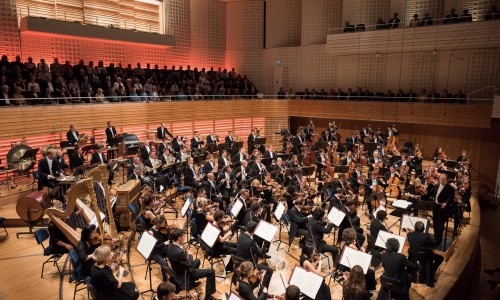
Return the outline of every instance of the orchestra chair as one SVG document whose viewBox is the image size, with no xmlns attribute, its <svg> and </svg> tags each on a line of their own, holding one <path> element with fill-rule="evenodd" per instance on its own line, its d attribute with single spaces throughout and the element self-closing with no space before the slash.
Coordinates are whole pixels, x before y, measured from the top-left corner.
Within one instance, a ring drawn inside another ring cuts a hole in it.
<svg viewBox="0 0 500 300">
<path fill-rule="evenodd" d="M 86 278 L 81 275 L 81 269 L 78 255 L 76 251 L 74 250 L 70 250 L 68 254 L 70 259 L 71 265 L 70 279 L 68 280 L 71 282 L 75 281 L 73 300 L 76 298 L 76 293 L 79 291 L 86 289 L 86 287 L 83 287 L 77 288 L 81 285 L 86 285 Z M 89 291 L 87 296 L 88 298 L 89 296 Z"/>
<path fill-rule="evenodd" d="M 49 238 L 49 233 L 47 229 L 43 228 L 36 230 L 34 234 L 36 240 L 38 244 L 42 246 L 43 250 L 43 255 L 45 256 L 49 256 L 49 257 L 42 265 L 41 279 L 43 276 L 45 264 L 50 263 L 57 267 L 58 273 L 61 274 L 61 272 L 60 268 L 58 264 L 58 260 L 65 254 L 51 254 L 52 248 L 50 245 L 46 247 L 44 246 L 43 242 Z"/>
<path fill-rule="evenodd" d="M 176 198 L 181 195 L 184 195 L 192 190 L 192 188 L 188 186 L 184 186 L 181 184 L 181 180 L 179 176 L 176 173 L 173 178 L 174 186 L 176 188 L 175 197 L 173 198 Z"/>
<path fill-rule="evenodd" d="M 197 258 L 198 257 L 198 253 L 201 248 L 201 245 L 199 241 L 198 234 L 198 230 L 197 225 L 195 221 L 197 221 L 195 219 L 191 219 L 189 223 L 190 230 L 189 241 L 185 244 L 187 244 L 187 249 L 189 249 L 192 245 L 196 250 L 195 258 L 196 257 Z"/>
<path fill-rule="evenodd" d="M 231 255 L 232 260 L 233 262 L 234 270 L 235 270 L 231 280 L 230 286 L 230 290 L 232 290 L 233 285 L 236 285 L 239 275 L 237 270 L 240 264 L 245 261 L 244 259 L 240 257 L 235 255 Z"/>
<path fill-rule="evenodd" d="M 87 276 L 85 279 L 86 287 L 87 285 L 87 290 L 89 295 L 89 299 L 92 300 L 98 300 L 97 295 L 97 293 L 95 287 L 94 287 L 90 276 Z"/>
<path fill-rule="evenodd" d="M 4 223 L 4 221 L 7 219 L 4 217 L 0 217 L 0 226 L 4 228 L 6 235 L 8 235 L 8 232 Z"/>
<path fill-rule="evenodd" d="M 417 272 L 418 276 L 416 278 L 418 283 L 424 283 L 432 288 L 434 285 L 434 274 L 432 274 L 432 249 L 428 248 L 418 247 L 412 247 L 410 252 L 412 253 L 413 259 L 417 266 Z"/>
<path fill-rule="evenodd" d="M 211 250 L 209 246 L 201 240 L 200 239 L 201 248 L 204 255 L 204 256 L 203 260 L 201 264 L 201 268 L 203 268 L 206 259 L 209 263 L 211 268 L 214 269 L 214 265 L 218 264 L 222 264 L 225 269 L 224 261 L 223 259 L 224 255 L 212 255 L 210 250 Z M 222 277 L 217 275 L 216 275 L 216 277 Z"/>
<path fill-rule="evenodd" d="M 400 299 L 401 297 L 400 293 L 402 289 L 402 285 L 400 281 L 396 279 L 388 277 L 384 275 L 381 275 L 380 280 L 381 288 L 379 294 L 383 292 L 383 293 L 388 294 L 389 298 L 387 299 Z M 386 299 L 384 296 L 382 299 Z"/>
</svg>

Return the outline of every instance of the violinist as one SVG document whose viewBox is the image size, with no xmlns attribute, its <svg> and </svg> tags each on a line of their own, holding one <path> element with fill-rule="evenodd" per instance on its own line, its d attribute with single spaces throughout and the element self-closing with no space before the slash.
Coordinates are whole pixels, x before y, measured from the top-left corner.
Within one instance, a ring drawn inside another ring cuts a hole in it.
<svg viewBox="0 0 500 300">
<path fill-rule="evenodd" d="M 328 213 L 334 207 L 340 210 L 342 209 L 343 205 L 343 201 L 345 201 L 345 197 L 341 188 L 337 188 L 336 187 L 335 192 L 330 198 L 330 203 Z"/>
<path fill-rule="evenodd" d="M 94 260 L 92 258 L 92 253 L 100 246 L 101 242 L 101 237 L 96 228 L 95 224 L 88 224 L 81 230 L 81 238 L 77 246 L 76 250 L 79 258 L 81 274 L 83 276 L 90 276 L 91 272 L 92 265 L 94 264 Z"/>
<path fill-rule="evenodd" d="M 216 292 L 215 272 L 214 269 L 199 269 L 201 263 L 199 259 L 195 259 L 190 255 L 187 254 L 183 246 L 186 241 L 185 232 L 181 229 L 176 229 L 171 233 L 172 243 L 168 248 L 167 255 L 173 271 L 175 280 L 178 284 L 178 289 L 183 288 L 189 290 L 193 288 L 197 279 L 204 278 L 206 277 L 205 294 L 205 300 L 216 300 L 212 295 Z"/>
<path fill-rule="evenodd" d="M 308 235 L 307 225 L 309 220 L 309 216 L 310 212 L 309 212 L 304 204 L 304 198 L 300 195 L 295 201 L 295 205 L 289 209 L 288 214 L 291 219 L 291 222 L 289 236 L 289 245 L 291 245 L 293 241 L 297 234 L 299 234 L 304 237 Z"/>
<path fill-rule="evenodd" d="M 208 204 L 207 198 L 198 198 L 196 202 L 197 206 L 196 210 L 193 212 L 192 219 L 194 219 L 194 226 L 191 227 L 191 235 L 193 239 L 197 240 L 199 235 L 203 232 L 208 222 L 213 222 L 213 218 L 210 212 L 211 208 Z"/>
<path fill-rule="evenodd" d="M 418 213 L 417 202 L 422 200 L 427 202 L 429 198 L 428 194 L 427 187 L 423 185 L 420 178 L 416 178 L 414 181 L 414 185 L 407 185 L 404 192 L 402 196 L 402 199 L 412 202 L 414 211 L 414 216 L 418 216 Z"/>
<path fill-rule="evenodd" d="M 351 269 L 343 285 L 343 299 L 370 300 L 370 293 L 366 290 L 366 285 L 365 276 L 362 268 L 358 265 L 354 265 Z"/>
<path fill-rule="evenodd" d="M 255 270 L 253 264 L 249 261 L 243 261 L 237 269 L 238 279 L 238 283 L 237 290 L 240 297 L 245 300 L 265 300 L 267 297 L 266 292 L 260 290 L 256 298 L 253 291 L 256 287 L 257 282 L 260 278 L 262 276 L 259 272 Z"/>
<path fill-rule="evenodd" d="M 325 149 L 321 148 L 323 149 L 320 149 L 316 159 L 316 167 L 317 165 L 316 171 L 316 175 L 319 180 L 322 180 L 321 175 L 322 177 L 323 171 L 323 170 L 327 168 L 329 165 L 328 157 L 327 156 L 325 152 Z"/>
<path fill-rule="evenodd" d="M 157 202 L 156 202 L 152 196 L 148 195 L 147 195 L 143 198 L 142 202 L 142 206 L 143 208 L 141 214 L 140 212 L 140 216 L 145 226 L 144 230 L 148 230 L 153 226 L 151 221 L 155 219 L 157 214 L 161 212 L 161 207 L 159 207 Z M 156 210 L 155 208 L 156 205 Z"/>
<path fill-rule="evenodd" d="M 132 300 L 138 299 L 139 293 L 134 283 L 132 282 L 123 282 L 124 270 L 120 265 L 117 277 L 113 273 L 114 255 L 110 247 L 106 245 L 104 245 L 97 248 L 92 255 L 92 260 L 95 260 L 95 264 L 92 267 L 90 274 L 98 299 L 109 300 L 115 299 Z"/>
<path fill-rule="evenodd" d="M 377 177 L 377 173 L 374 171 L 371 172 L 371 177 L 366 180 L 364 184 L 365 192 L 365 201 L 367 205 L 369 212 L 369 216 L 370 220 L 371 220 L 373 209 L 372 203 L 369 201 L 371 193 L 376 193 L 380 186 L 381 187 L 385 187 L 385 182 L 381 179 Z"/>
<path fill-rule="evenodd" d="M 325 214 L 325 212 L 321 207 L 316 207 L 312 212 L 312 218 L 309 219 L 307 226 L 309 231 L 309 235 L 312 239 L 312 241 L 315 246 L 317 252 L 322 253 L 331 253 L 334 262 L 339 252 L 337 248 L 332 245 L 328 245 L 324 238 L 324 234 L 328 234 L 332 231 L 334 224 L 329 221 Z"/>
<path fill-rule="evenodd" d="M 213 246 L 212 251 L 212 255 L 225 255 L 236 254 L 236 244 L 230 241 L 233 234 L 232 230 L 233 226 L 232 220 L 227 216 L 225 216 L 223 210 L 217 210 L 213 215 L 214 220 L 213 224 L 221 230 L 220 234 Z"/>
<path fill-rule="evenodd" d="M 170 234 L 166 233 L 167 227 L 167 223 L 164 215 L 159 215 L 155 217 L 152 223 L 153 225 L 150 230 L 145 232 L 144 234 L 150 234 L 156 238 L 156 243 L 151 253 L 150 258 L 151 260 L 156 262 L 164 268 L 167 268 L 167 264 L 165 258 L 167 255 L 168 245 L 170 244 L 169 237 Z M 162 271 L 163 281 L 168 279 L 166 274 Z"/>
<path fill-rule="evenodd" d="M 302 267 L 307 271 L 312 272 L 318 275 L 323 277 L 327 274 L 322 273 L 322 261 L 319 254 L 316 250 L 314 244 L 310 243 L 305 243 L 302 248 L 302 250 L 299 262 L 301 267 Z M 326 284 L 324 279 L 317 294 L 315 300 L 328 300 L 332 299 L 330 289 Z"/>
<path fill-rule="evenodd" d="M 339 226 L 339 236 L 342 236 L 344 231 L 349 228 L 351 228 L 355 231 L 358 245 L 363 245 L 365 238 L 363 234 L 363 229 L 359 226 L 361 226 L 360 219 L 357 215 L 357 208 L 354 200 L 350 199 L 346 199 L 343 204 L 341 211 L 345 213 L 346 215 Z M 342 246 L 339 248 L 342 249 Z"/>
<path fill-rule="evenodd" d="M 447 156 L 442 147 L 437 147 L 433 155 L 433 160 L 436 161 L 439 159 L 442 160 L 447 160 Z"/>
<path fill-rule="evenodd" d="M 196 292 L 192 292 L 188 294 L 184 295 L 180 293 L 181 294 L 175 294 L 176 288 L 174 284 L 173 284 L 169 281 L 163 281 L 163 282 L 159 284 L 157 288 L 157 292 L 153 300 L 179 300 L 183 299 L 198 300 L 198 295 Z M 184 292 L 186 291 L 182 291 L 180 292 Z"/>
<path fill-rule="evenodd" d="M 262 283 L 261 287 L 259 292 L 262 292 L 264 288 L 269 288 L 269 286 L 273 272 L 273 270 L 266 264 L 258 264 L 258 258 L 271 258 L 265 253 L 267 253 L 266 249 L 262 249 L 259 245 L 257 238 L 254 234 L 254 232 L 257 226 L 257 222 L 249 221 L 246 226 L 246 232 L 242 233 L 238 238 L 237 243 L 237 256 L 242 259 L 256 263 L 255 268 L 260 271 L 265 271 L 265 275 L 263 276 Z"/>
<path fill-rule="evenodd" d="M 294 175 L 291 180 L 290 184 L 296 186 L 298 188 L 299 188 L 302 181 L 302 170 L 300 168 L 296 168 L 295 170 L 294 168 Z"/>
</svg>

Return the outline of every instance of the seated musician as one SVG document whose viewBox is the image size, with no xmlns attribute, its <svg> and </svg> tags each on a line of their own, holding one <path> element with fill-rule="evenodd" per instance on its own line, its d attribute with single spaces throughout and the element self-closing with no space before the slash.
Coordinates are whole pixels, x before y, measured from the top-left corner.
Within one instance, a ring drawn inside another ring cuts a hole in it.
<svg viewBox="0 0 500 300">
<path fill-rule="evenodd" d="M 416 266 L 412 262 L 408 260 L 406 256 L 398 252 L 399 246 L 399 241 L 393 237 L 386 240 L 386 252 L 382 254 L 382 265 L 384 269 L 383 275 L 399 281 L 401 285 L 401 289 L 398 291 L 391 291 L 391 296 L 401 299 L 409 299 L 409 291 L 411 284 L 411 273 L 416 272 Z M 378 295 L 387 295 L 387 292 L 382 287 Z"/>
<path fill-rule="evenodd" d="M 278 172 L 278 173 L 275 178 L 275 179 L 279 184 L 283 184 L 285 181 L 286 171 L 286 167 L 281 157 L 279 157 L 275 160 L 277 161 L 272 165 L 272 171 Z"/>
<path fill-rule="evenodd" d="M 56 148 L 56 153 L 55 160 L 57 160 L 58 161 L 60 165 L 63 170 L 67 169 L 69 167 L 66 163 L 64 157 L 65 152 L 66 154 L 66 150 L 63 150 L 59 148 L 57 150 Z"/>
<path fill-rule="evenodd" d="M 216 181 L 215 182 L 215 177 L 213 172 L 209 172 L 206 179 L 203 183 L 203 186 L 206 193 L 206 197 L 210 200 L 219 204 L 219 208 L 222 209 L 224 208 L 224 203 L 222 199 L 222 195 L 220 191 Z"/>
<path fill-rule="evenodd" d="M 216 208 L 212 205 L 209 205 L 208 200 L 204 197 L 202 198 L 198 197 L 196 201 L 198 207 L 194 211 L 192 217 L 195 221 L 194 221 L 196 228 L 191 227 L 191 232 L 192 238 L 198 240 L 198 235 L 201 235 L 207 224 L 214 221 L 211 211 Z"/>
<path fill-rule="evenodd" d="M 293 207 L 289 209 L 288 214 L 291 219 L 291 222 L 289 236 L 289 242 L 290 246 L 297 234 L 299 234 L 304 237 L 308 234 L 307 225 L 309 220 L 309 216 L 310 212 L 306 208 L 304 204 L 305 200 L 301 195 L 295 201 L 295 203 Z"/>
<path fill-rule="evenodd" d="M 385 176 L 386 181 L 389 181 L 389 179 L 394 178 L 399 178 L 397 179 L 402 180 L 402 178 L 399 172 L 396 171 L 396 167 L 398 166 L 392 165 L 389 167 L 389 171 L 385 173 L 384 178 Z"/>
<path fill-rule="evenodd" d="M 264 153 L 263 158 L 270 159 L 273 161 L 275 161 L 277 157 L 276 152 L 273 151 L 273 147 L 271 143 L 267 148 Z"/>
<path fill-rule="evenodd" d="M 46 186 L 51 189 L 54 189 L 53 193 L 56 193 L 56 188 L 60 185 L 56 179 L 62 175 L 63 175 L 63 171 L 59 163 L 55 158 L 56 154 L 56 149 L 49 149 L 46 154 L 46 157 L 39 160 L 38 167 L 39 178 L 38 185 L 38 191 L 42 190 L 44 186 Z"/>
<path fill-rule="evenodd" d="M 344 249 L 344 247 L 349 247 L 356 250 L 360 251 L 365 252 L 365 249 L 359 241 L 358 234 L 354 228 L 348 228 L 343 231 L 341 238 L 342 240 L 340 245 L 340 249 Z M 375 278 L 375 274 L 374 270 L 369 268 L 365 277 L 365 287 L 366 291 L 375 290 L 377 284 Z M 341 272 L 349 271 L 348 267 L 339 264 L 337 269 Z M 342 273 L 336 275 L 341 275 L 342 277 Z"/>
<path fill-rule="evenodd" d="M 149 144 L 149 141 L 144 141 L 146 142 L 140 142 L 139 145 L 139 153 L 143 161 L 147 160 L 152 149 L 151 148 Z"/>
<path fill-rule="evenodd" d="M 418 209 L 417 202 L 420 201 L 428 201 L 429 197 L 427 189 L 422 183 L 420 178 L 416 178 L 413 185 L 411 184 L 407 185 L 404 192 L 402 196 L 402 199 L 404 199 L 410 202 L 412 202 L 413 206 L 413 212 L 414 216 L 418 216 Z"/>
<path fill-rule="evenodd" d="M 345 157 L 341 159 L 340 164 L 344 166 L 348 166 L 350 167 L 355 166 L 356 162 L 357 163 L 356 159 L 351 151 L 348 151 Z"/>
<path fill-rule="evenodd" d="M 213 215 L 213 219 L 214 219 L 213 223 L 216 227 L 220 229 L 221 231 L 219 236 L 215 242 L 212 248 L 212 255 L 217 256 L 221 255 L 225 255 L 236 254 L 236 244 L 230 241 L 232 237 L 233 233 L 232 231 L 233 227 L 233 222 L 228 215 L 227 217 L 222 210 L 217 210 Z"/>
<path fill-rule="evenodd" d="M 227 150 L 223 150 L 220 157 L 219 156 L 218 162 L 218 166 L 221 171 L 224 167 L 231 165 L 231 162 L 229 158 L 228 159 L 228 154 Z"/>
<path fill-rule="evenodd" d="M 407 238 L 410 247 L 408 252 L 409 256 L 409 260 L 415 264 L 417 264 L 417 259 L 414 253 L 420 249 L 433 249 L 436 245 L 435 241 L 431 238 L 429 234 L 425 232 L 425 227 L 422 221 L 417 221 L 414 225 L 415 231 L 407 234 Z M 429 286 L 434 286 L 434 276 L 436 271 L 443 261 L 445 259 L 441 256 L 431 251 L 429 253 L 429 257 L 424 258 L 425 261 L 424 263 L 425 268 L 430 267 L 429 273 L 426 268 L 419 272 L 419 277 L 418 282 L 427 284 Z M 426 262 L 429 262 L 429 266 L 425 265 Z"/>
<path fill-rule="evenodd" d="M 237 154 L 235 154 L 232 158 L 232 162 L 239 162 L 243 160 L 247 160 L 248 158 L 247 154 L 246 149 L 242 147 Z"/>
<path fill-rule="evenodd" d="M 374 151 L 373 153 L 373 157 L 371 158 L 370 159 L 368 163 L 369 167 L 369 172 L 371 172 L 375 169 L 378 169 L 384 166 L 384 163 L 378 151 Z"/>
<path fill-rule="evenodd" d="M 163 166 L 165 167 L 175 163 L 176 161 L 176 159 L 169 148 L 164 148 L 161 155 L 158 157 L 161 161 Z"/>
<path fill-rule="evenodd" d="M 96 226 L 92 224 L 88 224 L 81 230 L 81 238 L 77 246 L 76 250 L 79 258 L 79 262 L 81 267 L 81 276 L 90 276 L 91 269 L 94 262 L 92 258 L 92 254 L 95 250 L 101 244 L 100 236 L 97 232 Z"/>
<path fill-rule="evenodd" d="M 133 159 L 133 160 L 132 164 L 129 165 L 127 171 L 127 176 L 129 176 L 134 173 L 134 169 L 138 167 L 143 167 L 142 160 L 140 156 L 135 156 Z"/>
<path fill-rule="evenodd" d="M 195 170 L 194 165 L 194 161 L 193 157 L 189 156 L 187 160 L 187 164 L 183 170 L 184 180 L 184 185 L 186 186 L 190 186 L 194 188 L 198 188 L 201 184 L 201 179 Z"/>
<path fill-rule="evenodd" d="M 347 178 L 346 174 L 339 174 L 339 179 L 335 181 L 334 180 L 334 184 L 335 188 L 339 188 L 342 189 L 344 195 L 351 195 L 351 197 L 354 193 L 351 187 Z"/>
<path fill-rule="evenodd" d="M 315 246 L 317 253 L 331 253 L 334 262 L 336 257 L 340 251 L 336 247 L 332 245 L 328 245 L 324 238 L 324 234 L 328 234 L 332 231 L 334 224 L 329 221 L 325 214 L 325 212 L 322 208 L 318 207 L 312 211 L 312 218 L 309 219 L 307 226 L 309 232 L 309 236 L 312 238 L 312 242 Z"/>
<path fill-rule="evenodd" d="M 45 250 L 53 254 L 64 254 L 69 252 L 69 251 L 74 249 L 74 248 L 71 244 L 68 239 L 54 223 L 50 222 L 48 226 L 48 230 L 50 239 L 49 240 L 49 245 L 51 245 L 45 249 L 49 249 L 50 246 L 50 250 Z"/>
<path fill-rule="evenodd" d="M 95 263 L 92 267 L 90 276 L 97 295 L 98 299 L 109 300 L 115 299 L 132 300 L 138 299 L 139 294 L 134 283 L 132 282 L 123 282 L 124 268 L 120 265 L 117 277 L 113 273 L 114 255 L 109 246 L 103 245 L 96 249 L 92 256 L 92 260 L 95 260 Z"/>
<path fill-rule="evenodd" d="M 299 262 L 301 267 L 302 267 L 307 271 L 312 272 L 322 277 L 327 276 L 322 271 L 322 261 L 319 254 L 316 250 L 314 244 L 309 243 L 305 243 L 302 248 L 302 250 Z M 330 288 L 326 284 L 324 279 L 317 294 L 315 300 L 328 300 L 332 299 L 331 294 Z"/>
<path fill-rule="evenodd" d="M 346 215 L 339 226 L 339 236 L 342 236 L 344 230 L 351 228 L 356 231 L 358 245 L 362 245 L 366 239 L 363 234 L 363 230 L 360 226 L 360 219 L 357 215 L 357 208 L 354 200 L 350 199 L 346 199 L 342 208 L 341 211 L 345 213 Z"/>
<path fill-rule="evenodd" d="M 128 176 L 128 180 L 142 180 L 143 176 L 143 168 L 139 167 L 135 167 L 137 168 L 134 168 L 133 173 Z"/>
<path fill-rule="evenodd" d="M 268 171 L 262 162 L 261 156 L 259 153 L 255 158 L 255 162 L 253 166 L 252 175 L 254 177 L 261 176 Z"/>
<path fill-rule="evenodd" d="M 370 223 L 370 235 L 375 239 L 376 239 L 378 235 L 380 230 L 387 231 L 389 230 L 385 226 L 384 222 L 387 216 L 387 212 L 384 210 L 378 210 L 374 219 L 373 217 Z"/>
<path fill-rule="evenodd" d="M 248 161 L 246 160 L 244 160 L 240 162 L 240 166 L 236 167 L 234 170 L 234 171 L 236 174 L 236 179 L 238 183 L 238 184 L 242 185 L 244 181 L 251 177 L 250 172 L 251 174 L 251 171 L 248 166 Z"/>
<path fill-rule="evenodd" d="M 262 281 L 262 287 L 260 290 L 261 293 L 264 288 L 268 289 L 272 277 L 273 271 L 267 264 L 259 264 L 258 261 L 259 258 L 270 258 L 270 256 L 266 255 L 266 251 L 260 247 L 258 242 L 255 240 L 254 232 L 257 226 L 257 222 L 249 221 L 246 226 L 246 232 L 242 233 L 238 238 L 237 243 L 237 251 L 236 255 L 240 258 L 255 263 L 255 267 L 260 271 L 266 271 Z"/>
<path fill-rule="evenodd" d="M 217 173 L 217 167 L 215 163 L 214 155 L 212 154 L 208 154 L 206 158 L 206 159 L 203 170 L 204 174 L 207 174 L 211 172 Z"/>
<path fill-rule="evenodd" d="M 219 189 L 226 206 L 228 205 L 230 200 L 230 196 L 232 196 L 234 192 L 234 185 L 236 182 L 236 178 L 230 166 L 226 166 L 223 170 L 219 175 L 217 181 L 219 185 Z"/>
<path fill-rule="evenodd" d="M 190 145 L 192 153 L 198 152 L 200 151 L 202 146 L 205 142 L 199 137 L 199 135 L 198 131 L 194 131 L 194 135 L 192 139 L 191 137 L 191 143 Z"/>
<path fill-rule="evenodd" d="M 300 169 L 301 167 L 301 165 L 298 159 L 298 157 L 297 155 L 293 155 L 290 160 L 286 163 L 287 168 L 298 169 L 296 168 Z"/>
<path fill-rule="evenodd" d="M 238 294 L 242 299 L 247 300 L 263 300 L 267 299 L 267 288 L 265 292 L 260 289 L 255 297 L 253 290 L 259 285 L 260 277 L 260 273 L 255 273 L 254 266 L 251 261 L 243 261 L 237 269 L 238 280 L 237 289 Z"/>
<path fill-rule="evenodd" d="M 348 181 L 355 194 L 358 194 L 360 186 L 363 186 L 362 175 L 362 165 L 358 163 L 355 165 L 355 169 L 351 172 L 350 173 Z"/>
<path fill-rule="evenodd" d="M 230 131 L 232 130 L 228 131 L 228 135 L 225 138 L 225 144 L 227 145 L 228 149 L 232 149 L 233 142 L 235 141 L 235 138 L 232 131 Z"/>
<path fill-rule="evenodd" d="M 365 201 L 367 205 L 369 213 L 369 218 L 371 219 L 372 218 L 373 208 L 371 201 L 370 196 L 372 193 L 376 193 L 378 187 L 383 187 L 385 186 L 385 182 L 381 179 L 377 177 L 378 175 L 376 172 L 372 171 L 371 173 L 371 177 L 366 180 L 364 184 L 365 192 Z"/>
<path fill-rule="evenodd" d="M 172 300 L 185 299 L 196 300 L 198 300 L 198 294 L 194 291 L 184 296 L 184 294 L 180 295 L 175 294 L 176 289 L 175 285 L 168 281 L 163 281 L 158 285 L 156 294 L 153 299 L 154 300 Z"/>
<path fill-rule="evenodd" d="M 415 150 L 415 156 L 414 156 L 410 158 L 410 162 L 413 166 L 414 169 L 417 176 L 422 174 L 422 164 L 423 158 L 422 153 L 420 149 L 416 149 L 418 150 Z"/>
<path fill-rule="evenodd" d="M 328 213 L 334 207 L 342 211 L 343 203 L 345 201 L 345 197 L 341 188 L 336 188 L 335 193 L 335 194 L 331 196 L 330 201 L 330 203 Z"/>
<path fill-rule="evenodd" d="M 155 219 L 158 213 L 161 213 L 161 207 L 158 207 L 158 203 L 156 202 L 152 196 L 148 195 L 143 198 L 142 203 L 142 210 L 140 214 L 140 216 L 143 221 L 145 225 L 144 231 L 145 230 L 150 230 L 153 225 L 152 221 Z"/>
<path fill-rule="evenodd" d="M 103 147 L 101 146 L 99 146 L 93 153 L 92 155 L 91 164 L 103 164 L 107 163 L 107 160 L 103 152 Z"/>
<path fill-rule="evenodd" d="M 74 146 L 78 144 L 79 138 L 79 133 L 77 130 L 75 125 L 70 125 L 70 129 L 66 134 L 67 139 L 70 146 Z"/>
<path fill-rule="evenodd" d="M 328 159 L 325 153 L 325 149 L 321 148 L 319 151 L 319 153 L 316 158 L 316 167 L 317 165 L 316 171 L 316 175 L 318 179 L 320 179 L 323 173 L 322 172 L 328 165 L 326 164 L 329 164 Z"/>
<path fill-rule="evenodd" d="M 77 146 L 74 147 L 76 148 L 72 151 L 68 152 L 69 156 L 69 165 L 71 170 L 74 170 L 75 168 L 83 165 L 85 161 L 81 148 Z"/>
<path fill-rule="evenodd" d="M 369 300 L 371 298 L 369 293 L 366 289 L 366 283 L 365 276 L 363 270 L 359 265 L 354 265 L 351 269 L 349 273 L 346 278 L 342 288 L 343 294 L 343 299 Z"/>
<path fill-rule="evenodd" d="M 167 255 L 168 245 L 170 244 L 169 235 L 167 231 L 167 222 L 164 215 L 158 215 L 151 221 L 152 227 L 143 234 L 150 234 L 156 238 L 156 243 L 150 255 L 150 259 L 156 262 L 166 269 L 167 265 L 165 258 Z M 167 280 L 167 275 L 162 270 L 163 281 Z"/>
<path fill-rule="evenodd" d="M 182 289 L 189 290 L 193 288 L 197 279 L 203 278 L 207 279 L 205 287 L 205 300 L 209 300 L 216 299 L 211 295 L 216 292 L 215 271 L 212 269 L 200 269 L 200 259 L 193 259 L 192 256 L 187 254 L 183 246 L 186 241 L 185 232 L 181 229 L 176 229 L 171 234 L 172 243 L 167 250 L 167 255 L 172 268 L 174 272 L 174 276 L 176 284 L 176 287 L 178 291 Z"/>
</svg>

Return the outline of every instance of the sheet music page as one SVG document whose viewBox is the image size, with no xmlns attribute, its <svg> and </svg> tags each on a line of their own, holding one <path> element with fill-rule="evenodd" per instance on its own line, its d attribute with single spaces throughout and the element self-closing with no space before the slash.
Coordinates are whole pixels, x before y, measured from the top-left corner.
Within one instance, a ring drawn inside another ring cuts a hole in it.
<svg viewBox="0 0 500 300">
<path fill-rule="evenodd" d="M 392 204 L 392 206 L 403 209 L 407 209 L 409 205 L 413 204 L 412 203 L 404 200 L 395 200 Z"/>
<path fill-rule="evenodd" d="M 404 214 L 402 216 L 401 224 L 401 228 L 409 229 L 413 231 L 415 230 L 414 226 L 416 222 L 421 221 L 424 225 L 424 232 L 426 232 L 428 228 L 428 224 L 429 220 L 428 219 Z"/>
<path fill-rule="evenodd" d="M 243 206 L 243 202 L 239 199 L 237 200 L 236 200 L 232 207 L 230 212 L 232 216 L 236 218 L 241 210 Z"/>
<path fill-rule="evenodd" d="M 315 299 L 321 285 L 323 281 L 323 277 L 320 276 L 312 272 L 308 272 L 303 268 L 299 266 L 296 266 L 293 271 L 291 277 L 289 281 L 289 285 L 295 285 L 299 288 L 301 293 L 312 299 Z"/>
<path fill-rule="evenodd" d="M 186 213 L 193 201 L 191 197 L 190 196 L 184 204 L 181 210 L 181 216 L 184 217 L 185 217 Z"/>
<path fill-rule="evenodd" d="M 269 242 L 272 242 L 275 236 L 278 229 L 276 226 L 263 220 L 260 220 L 255 230 L 254 234 L 260 237 Z"/>
<path fill-rule="evenodd" d="M 339 263 L 349 268 L 351 268 L 356 265 L 359 265 L 363 270 L 364 274 L 366 274 L 369 267 L 371 263 L 372 257 L 372 255 L 357 250 L 349 247 L 344 247 L 341 257 L 341 259 Z"/>
<path fill-rule="evenodd" d="M 275 216 L 277 220 L 281 220 L 282 217 L 285 211 L 285 206 L 280 202 L 277 207 L 274 213 Z"/>
<path fill-rule="evenodd" d="M 211 248 L 212 248 L 220 234 L 221 230 L 211 223 L 208 223 L 201 235 L 201 239 Z"/>
<path fill-rule="evenodd" d="M 328 220 L 334 224 L 335 226 L 339 226 L 343 220 L 345 216 L 345 213 L 341 211 L 334 207 L 333 206 L 328 215 Z"/>
<path fill-rule="evenodd" d="M 399 242 L 399 246 L 398 253 L 401 253 L 403 249 L 406 239 L 406 238 L 386 231 L 380 230 L 378 235 L 377 238 L 375 245 L 380 247 L 384 249 L 386 249 L 386 243 L 389 238 L 396 238 Z"/>
<path fill-rule="evenodd" d="M 226 294 L 226 299 L 229 300 L 242 300 L 244 299 L 232 292 L 230 294 Z"/>
<path fill-rule="evenodd" d="M 157 241 L 157 239 L 152 235 L 145 231 L 142 235 L 137 247 L 138 252 L 146 259 L 148 259 Z"/>
</svg>

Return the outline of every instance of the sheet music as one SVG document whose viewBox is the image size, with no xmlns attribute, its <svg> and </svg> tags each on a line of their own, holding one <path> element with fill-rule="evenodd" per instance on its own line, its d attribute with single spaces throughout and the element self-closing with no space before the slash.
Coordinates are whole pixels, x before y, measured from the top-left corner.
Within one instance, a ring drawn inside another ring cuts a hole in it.
<svg viewBox="0 0 500 300">
<path fill-rule="evenodd" d="M 89 223 L 90 224 L 92 224 L 96 226 L 97 228 L 98 226 L 97 218 L 95 214 L 95 212 Z M 100 217 L 102 222 L 104 222 L 104 220 L 106 217 L 107 216 L 103 213 L 99 211 Z"/>
<path fill-rule="evenodd" d="M 244 204 L 243 203 L 240 199 L 239 199 L 235 201 L 232 207 L 230 212 L 232 216 L 236 218 L 240 212 Z"/>
<path fill-rule="evenodd" d="M 275 236 L 278 229 L 276 226 L 263 220 L 260 220 L 255 230 L 254 234 L 260 237 L 269 242 L 272 242 Z"/>
<path fill-rule="evenodd" d="M 226 292 L 226 299 L 229 300 L 243 300 L 243 298 L 242 298 L 238 295 L 232 292 L 231 291 L 228 295 Z"/>
<path fill-rule="evenodd" d="M 137 247 L 138 252 L 146 259 L 148 259 L 153 249 L 156 244 L 157 240 L 155 237 L 147 232 L 144 232 L 142 235 Z"/>
<path fill-rule="evenodd" d="M 221 230 L 211 223 L 207 223 L 207 225 L 201 235 L 201 237 L 202 241 L 206 243 L 210 248 L 212 248 L 220 234 Z"/>
<path fill-rule="evenodd" d="M 190 196 L 184 204 L 181 210 L 181 216 L 184 217 L 185 217 L 186 213 L 188 210 L 193 201 L 192 197 Z"/>
<path fill-rule="evenodd" d="M 403 209 L 407 209 L 412 203 L 408 201 L 402 200 L 395 200 L 392 204 L 392 206 Z"/>
<path fill-rule="evenodd" d="M 429 220 L 428 219 L 404 214 L 402 215 L 401 224 L 401 228 L 403 228 L 408 229 L 413 231 L 415 230 L 414 226 L 416 222 L 421 221 L 424 225 L 424 232 L 427 232 L 428 228 L 428 224 Z"/>
<path fill-rule="evenodd" d="M 315 299 L 320 287 L 323 282 L 323 277 L 320 276 L 312 272 L 308 272 L 303 268 L 299 266 L 296 266 L 293 271 L 289 281 L 289 285 L 294 285 L 298 287 L 303 294 L 312 299 Z"/>
<path fill-rule="evenodd" d="M 275 216 L 278 221 L 281 220 L 282 217 L 285 211 L 285 206 L 280 202 L 277 207 L 274 213 Z"/>
<path fill-rule="evenodd" d="M 343 220 L 345 216 L 345 213 L 341 211 L 334 207 L 333 206 L 328 215 L 328 220 L 334 224 L 335 226 L 339 226 Z"/>
<path fill-rule="evenodd" d="M 380 230 L 378 235 L 377 238 L 375 245 L 380 247 L 384 249 L 386 249 L 386 243 L 389 238 L 394 238 L 398 240 L 399 242 L 399 246 L 398 253 L 401 253 L 403 249 L 406 239 L 406 238 L 386 231 Z"/>
<path fill-rule="evenodd" d="M 356 265 L 359 265 L 363 270 L 364 274 L 367 274 L 368 269 L 371 263 L 372 257 L 372 255 L 357 250 L 346 246 L 343 250 L 340 261 L 339 263 L 349 268 L 351 268 Z"/>
</svg>

